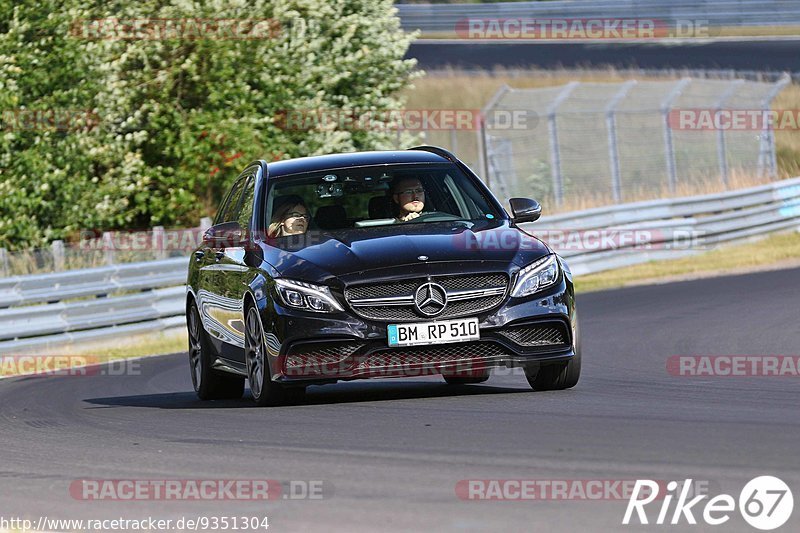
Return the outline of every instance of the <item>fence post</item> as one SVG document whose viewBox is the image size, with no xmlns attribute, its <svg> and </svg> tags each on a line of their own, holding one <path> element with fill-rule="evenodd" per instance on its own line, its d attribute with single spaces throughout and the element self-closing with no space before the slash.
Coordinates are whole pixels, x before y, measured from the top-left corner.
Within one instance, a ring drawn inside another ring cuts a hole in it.
<svg viewBox="0 0 800 533">
<path fill-rule="evenodd" d="M 616 126 L 616 108 L 625 97 L 633 86 L 637 83 L 636 80 L 631 80 L 622 84 L 620 89 L 608 103 L 605 110 L 606 120 L 606 124 L 608 135 L 608 143 L 610 166 L 612 181 L 612 192 L 615 203 L 619 203 L 622 199 L 621 174 L 619 160 L 619 153 L 617 141 Z"/>
<path fill-rule="evenodd" d="M 665 149 L 665 157 L 667 168 L 669 190 L 671 194 L 675 194 L 677 190 L 677 168 L 672 129 L 669 116 L 671 112 L 675 99 L 679 97 L 691 81 L 691 78 L 682 78 L 676 85 L 662 103 L 661 108 Z"/>
<path fill-rule="evenodd" d="M 483 175 L 482 178 L 488 187 L 490 183 L 490 178 L 488 158 L 487 133 L 486 132 L 487 116 L 497 103 L 506 93 L 512 90 L 506 83 L 495 94 L 481 111 L 479 119 L 479 127 L 477 132 L 478 150 L 478 167 Z"/>
<path fill-rule="evenodd" d="M 791 77 L 788 73 L 784 73 L 765 97 L 762 102 L 763 113 L 762 118 L 764 125 L 760 138 L 760 145 L 759 164 L 758 173 L 760 178 L 763 174 L 763 169 L 765 161 L 769 168 L 769 177 L 773 179 L 777 178 L 777 163 L 774 134 L 769 121 L 765 119 L 767 114 L 770 110 L 771 102 L 784 87 L 791 82 Z"/>
<path fill-rule="evenodd" d="M 10 274 L 9 258 L 7 250 L 4 248 L 0 248 L 0 273 L 2 273 L 3 277 L 8 277 Z"/>
<path fill-rule="evenodd" d="M 561 168 L 560 150 L 556 118 L 558 108 L 580 84 L 580 82 L 571 82 L 566 84 L 548 108 L 547 113 L 549 140 L 551 156 L 551 170 L 554 192 L 554 198 L 556 207 L 560 207 L 563 203 L 563 178 Z"/>
<path fill-rule="evenodd" d="M 56 240 L 51 243 L 51 250 L 53 258 L 54 264 L 54 271 L 59 272 L 64 270 L 65 262 L 65 255 L 64 242 L 61 240 Z"/>
<path fill-rule="evenodd" d="M 105 261 L 106 265 L 113 265 L 115 257 L 114 256 L 114 241 L 112 232 L 105 231 L 102 236 L 104 253 L 105 257 Z"/>
<path fill-rule="evenodd" d="M 719 164 L 719 170 L 723 185 L 725 189 L 729 189 L 729 171 L 727 163 L 727 153 L 725 137 L 723 128 L 717 128 L 717 148 Z M 724 104 L 746 80 L 734 80 L 731 84 L 722 94 L 715 104 L 715 114 L 718 116 Z"/>
<path fill-rule="evenodd" d="M 152 228 L 151 241 L 151 245 L 154 252 L 154 259 L 165 259 L 167 255 L 165 247 L 166 246 L 165 239 L 165 230 L 163 226 L 156 226 Z"/>
<path fill-rule="evenodd" d="M 451 128 L 450 131 L 450 151 L 455 154 L 458 155 L 458 150 L 457 133 L 455 128 Z"/>
</svg>

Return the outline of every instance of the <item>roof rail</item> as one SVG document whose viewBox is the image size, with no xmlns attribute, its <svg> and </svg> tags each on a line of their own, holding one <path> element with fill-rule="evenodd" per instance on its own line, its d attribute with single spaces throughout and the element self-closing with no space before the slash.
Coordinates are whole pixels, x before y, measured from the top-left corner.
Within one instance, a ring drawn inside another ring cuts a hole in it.
<svg viewBox="0 0 800 533">
<path fill-rule="evenodd" d="M 411 150 L 425 151 L 430 152 L 440 156 L 452 162 L 458 162 L 457 157 L 449 151 L 440 147 L 435 146 L 423 145 L 412 147 L 408 149 Z"/>
</svg>

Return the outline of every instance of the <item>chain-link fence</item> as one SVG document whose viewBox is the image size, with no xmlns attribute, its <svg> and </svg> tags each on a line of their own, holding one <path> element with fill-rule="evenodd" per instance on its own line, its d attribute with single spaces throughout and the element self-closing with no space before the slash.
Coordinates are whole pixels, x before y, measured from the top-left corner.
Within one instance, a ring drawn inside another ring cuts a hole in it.
<svg viewBox="0 0 800 533">
<path fill-rule="evenodd" d="M 775 178 L 777 171 L 771 102 L 790 79 L 783 78 L 774 84 L 741 80 L 698 80 L 685 78 L 677 81 L 630 81 L 619 83 L 570 83 L 559 87 L 517 90 L 504 86 L 484 109 L 484 125 L 479 134 L 480 149 L 478 168 L 497 192 L 504 197 L 530 196 L 561 210 L 667 197 L 698 194 L 765 182 Z"/>
</svg>

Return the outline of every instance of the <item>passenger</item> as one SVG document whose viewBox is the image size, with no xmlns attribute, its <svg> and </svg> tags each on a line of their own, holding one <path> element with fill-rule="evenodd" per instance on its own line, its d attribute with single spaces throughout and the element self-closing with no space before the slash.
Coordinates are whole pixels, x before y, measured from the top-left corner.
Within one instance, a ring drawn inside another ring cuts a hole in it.
<svg viewBox="0 0 800 533">
<path fill-rule="evenodd" d="M 305 234 L 308 229 L 309 222 L 311 218 L 303 200 L 299 196 L 293 195 L 277 198 L 273 210 L 273 215 L 270 223 L 268 227 L 268 237 L 272 238 L 293 235 Z"/>
<path fill-rule="evenodd" d="M 416 178 L 403 178 L 393 184 L 391 188 L 392 198 L 395 205 L 397 214 L 395 220 L 398 222 L 404 222 L 419 217 L 424 208 L 425 196 L 425 191 L 420 180 Z"/>
</svg>

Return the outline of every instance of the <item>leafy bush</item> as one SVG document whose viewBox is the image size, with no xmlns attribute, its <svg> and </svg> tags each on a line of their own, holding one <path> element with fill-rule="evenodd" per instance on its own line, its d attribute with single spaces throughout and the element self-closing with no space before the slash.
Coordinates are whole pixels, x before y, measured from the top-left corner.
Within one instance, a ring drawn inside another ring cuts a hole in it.
<svg viewBox="0 0 800 533">
<path fill-rule="evenodd" d="M 280 118 L 287 111 L 337 110 L 342 112 L 391 110 L 403 106 L 396 95 L 411 80 L 414 61 L 402 59 L 413 36 L 402 33 L 391 0 L 255 0 L 142 1 L 112 8 L 75 0 L 0 0 L 0 12 L 7 14 L 0 26 L 0 247 L 22 248 L 72 236 L 82 229 L 110 229 L 192 225 L 215 210 L 221 194 L 247 162 L 344 151 L 393 147 L 396 135 L 387 131 L 341 127 L 321 121 L 302 131 L 284 128 Z M 261 37 L 249 39 L 208 38 L 152 39 L 131 38 L 97 39 L 87 28 L 109 19 L 232 19 L 269 20 L 271 30 Z"/>
</svg>

